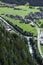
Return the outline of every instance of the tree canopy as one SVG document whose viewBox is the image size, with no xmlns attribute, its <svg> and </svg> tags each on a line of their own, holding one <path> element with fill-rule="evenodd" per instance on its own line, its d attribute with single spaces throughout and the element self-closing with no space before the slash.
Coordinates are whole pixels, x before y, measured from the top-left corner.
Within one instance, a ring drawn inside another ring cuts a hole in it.
<svg viewBox="0 0 43 65">
<path fill-rule="evenodd" d="M 12 34 L 6 31 L 2 25 L 1 23 L 0 25 L 0 65 L 33 65 L 31 64 L 36 65 L 38 65 L 36 63 L 31 56 L 29 52 L 28 47 L 27 40 L 24 38 L 22 38 L 15 34 Z M 34 62 L 33 63 L 33 61 L 34 61 Z"/>
</svg>

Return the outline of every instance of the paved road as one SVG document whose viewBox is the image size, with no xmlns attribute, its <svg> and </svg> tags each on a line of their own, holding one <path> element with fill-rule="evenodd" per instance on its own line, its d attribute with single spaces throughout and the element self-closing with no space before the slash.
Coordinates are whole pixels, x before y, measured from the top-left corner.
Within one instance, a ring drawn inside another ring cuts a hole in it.
<svg viewBox="0 0 43 65">
<path fill-rule="evenodd" d="M 37 40 L 37 44 L 39 52 L 42 58 L 43 58 L 43 56 L 40 46 L 40 40 L 43 40 L 43 39 L 40 38 L 41 33 L 40 30 L 41 30 L 34 22 L 30 20 L 33 25 L 35 25 L 36 28 L 38 33 Z"/>
<path fill-rule="evenodd" d="M 13 32 L 11 31 L 16 32 L 21 36 L 23 36 L 20 32 L 16 31 L 11 25 L 6 22 L 8 21 L 6 21 L 1 17 L 0 16 L 0 20 L 2 20 L 4 24 L 6 30 L 10 32 Z M 29 41 L 29 38 L 33 38 L 29 36 L 27 37 L 28 36 L 24 36 L 27 40 L 28 42 L 29 50 L 32 56 L 33 56 L 33 51 Z"/>
<path fill-rule="evenodd" d="M 40 28 L 36 29 L 38 30 L 38 41 L 37 39 L 38 43 L 38 47 L 41 57 L 43 57 L 43 56 L 40 46 Z"/>
<path fill-rule="evenodd" d="M 30 37 L 25 36 L 27 37 L 26 38 L 28 42 L 29 50 L 31 55 L 33 56 L 33 52 L 34 53 L 31 45 L 29 41 Z M 32 37 L 31 36 L 31 38 L 32 38 Z"/>
<path fill-rule="evenodd" d="M 35 25 L 38 32 L 37 41 L 38 50 L 39 50 L 41 57 L 43 57 L 40 47 L 40 29 L 34 22 L 34 26 Z M 22 34 L 14 29 L 11 25 L 6 22 L 1 16 L 0 19 L 1 20 L 6 24 L 4 25 L 9 26 L 7 30 L 13 30 L 15 32 L 19 33 L 20 36 L 22 36 Z M 29 49 L 29 50 L 31 54 L 32 56 L 33 54 L 33 50 L 30 44 L 29 39 L 29 38 L 33 38 L 31 37 L 23 36 L 26 38 L 27 38 Z M 31 20 L 31 22 L 32 22 L 32 21 Z"/>
<path fill-rule="evenodd" d="M 41 37 L 40 39 L 41 32 L 40 31 L 41 29 L 35 24 L 38 34 L 37 39 L 37 44 L 39 52 L 42 58 L 43 58 L 43 56 L 40 46 L 40 41 Z"/>
<path fill-rule="evenodd" d="M 42 58 L 43 58 L 43 56 L 40 46 L 40 40 L 42 40 L 43 40 L 43 39 L 41 39 L 40 35 L 41 35 L 40 29 L 41 30 L 34 22 L 30 20 L 33 25 L 35 25 L 36 28 L 38 33 L 37 40 L 37 44 L 39 52 Z"/>
</svg>

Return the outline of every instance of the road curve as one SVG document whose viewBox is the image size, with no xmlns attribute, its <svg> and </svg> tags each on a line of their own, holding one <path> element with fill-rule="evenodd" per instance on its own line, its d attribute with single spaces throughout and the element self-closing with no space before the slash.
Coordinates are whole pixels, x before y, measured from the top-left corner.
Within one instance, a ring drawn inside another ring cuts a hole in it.
<svg viewBox="0 0 43 65">
<path fill-rule="evenodd" d="M 9 31 L 11 29 L 13 29 L 13 31 L 18 33 L 20 36 L 24 36 L 27 40 L 29 48 L 30 53 L 33 57 L 33 50 L 31 44 L 30 46 L 29 38 L 33 38 L 29 36 L 25 36 L 23 35 L 19 32 L 12 27 L 14 26 L 12 26 L 8 23 L 6 22 L 8 21 L 4 20 L 1 16 L 0 19 L 1 20 L 2 20 L 6 27 L 7 25 L 9 27 Z"/>
<path fill-rule="evenodd" d="M 40 28 L 34 23 L 35 26 L 37 30 L 38 34 L 37 39 L 37 43 L 38 49 L 40 53 L 41 57 L 43 57 L 40 46 Z M 7 25 L 11 28 L 12 28 L 14 32 L 18 32 L 22 37 L 22 34 L 20 32 L 16 31 L 15 30 L 11 25 L 6 22 L 8 21 L 5 21 L 1 16 L 0 19 L 1 20 Z M 33 54 L 33 50 L 29 42 L 29 38 L 32 38 L 28 36 L 29 37 L 25 36 L 24 36 L 27 40 L 28 42 L 29 50 L 32 56 Z M 31 22 L 32 22 L 32 21 L 31 20 Z"/>
<path fill-rule="evenodd" d="M 37 39 L 37 44 L 39 52 L 42 58 L 43 58 L 43 56 L 40 46 L 40 31 L 41 29 L 35 24 L 38 34 Z"/>
</svg>

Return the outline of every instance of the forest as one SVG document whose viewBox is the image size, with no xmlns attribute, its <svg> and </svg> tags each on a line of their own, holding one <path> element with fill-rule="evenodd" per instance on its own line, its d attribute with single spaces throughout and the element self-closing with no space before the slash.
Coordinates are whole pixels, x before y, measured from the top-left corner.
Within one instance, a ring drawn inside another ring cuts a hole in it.
<svg viewBox="0 0 43 65">
<path fill-rule="evenodd" d="M 36 65 L 37 65 L 37 64 L 30 54 L 29 52 L 29 48 L 27 42 L 27 40 L 26 39 L 22 37 L 22 38 L 16 34 L 14 33 L 10 33 L 6 31 L 1 22 L 0 25 L 0 65 L 33 65 L 31 64 Z"/>
<path fill-rule="evenodd" d="M 43 0 L 0 0 L 1 1 L 7 3 L 14 4 L 23 5 L 27 3 L 28 1 L 30 5 L 37 6 L 42 6 L 43 4 Z"/>
</svg>

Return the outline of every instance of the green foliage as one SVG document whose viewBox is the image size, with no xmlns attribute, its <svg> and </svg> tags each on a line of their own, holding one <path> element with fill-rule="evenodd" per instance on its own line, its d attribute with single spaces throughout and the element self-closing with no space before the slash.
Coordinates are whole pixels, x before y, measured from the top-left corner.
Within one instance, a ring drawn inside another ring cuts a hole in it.
<svg viewBox="0 0 43 65">
<path fill-rule="evenodd" d="M 43 44 L 41 45 L 40 46 L 42 53 L 43 55 Z"/>
<path fill-rule="evenodd" d="M 30 54 L 28 49 L 28 45 L 26 39 L 24 38 L 22 38 L 18 36 L 15 34 L 11 34 L 4 29 L 1 23 L 0 24 L 0 65 L 33 65 L 31 64 L 36 65 L 37 65 L 34 61 L 33 63 L 33 59 Z"/>
<path fill-rule="evenodd" d="M 15 20 L 11 18 L 5 16 L 7 14 L 15 16 L 18 15 L 18 16 L 22 16 L 22 18 L 23 18 L 31 12 L 39 12 L 38 8 L 37 10 L 38 7 L 30 8 L 29 6 L 23 5 L 19 5 L 21 6 L 15 6 L 16 9 L 12 8 L 8 7 L 0 7 L 0 16 L 4 16 L 3 17 L 4 18 L 7 20 L 9 20 L 9 22 L 10 22 L 14 25 L 16 25 L 23 29 L 24 33 L 26 31 L 34 34 L 34 36 L 37 36 L 37 32 L 36 28 L 31 26 L 30 24 L 20 23 L 22 21 L 16 20 Z M 17 9 L 21 9 L 19 10 L 15 10 Z M 28 2 L 27 5 L 29 4 Z M 33 32 L 33 30 L 34 30 L 34 31 Z"/>
<path fill-rule="evenodd" d="M 33 47 L 34 53 L 34 57 L 39 65 L 43 65 L 43 59 L 40 54 L 37 46 L 37 39 L 36 42 L 33 38 L 31 39 L 30 39 L 32 47 Z"/>
</svg>

